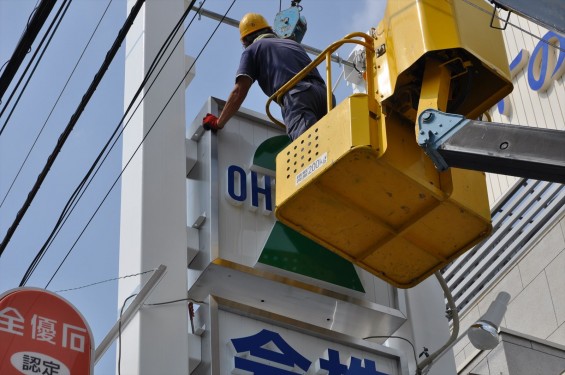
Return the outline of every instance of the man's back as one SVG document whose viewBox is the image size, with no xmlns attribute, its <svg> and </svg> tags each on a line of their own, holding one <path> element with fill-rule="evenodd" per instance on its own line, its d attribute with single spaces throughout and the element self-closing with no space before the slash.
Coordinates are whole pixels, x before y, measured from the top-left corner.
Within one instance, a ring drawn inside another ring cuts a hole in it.
<svg viewBox="0 0 565 375">
<path fill-rule="evenodd" d="M 292 40 L 280 39 L 275 35 L 263 16 L 255 13 L 248 13 L 242 19 L 239 25 L 241 41 L 246 48 L 242 55 L 237 73 L 234 87 L 219 117 L 209 114 L 203 119 L 204 129 L 217 131 L 223 128 L 228 121 L 240 107 L 246 97 L 253 82 L 257 81 L 265 94 L 270 97 L 279 89 L 310 63 L 311 60 L 302 46 Z M 286 93 L 278 103 L 281 107 L 281 112 L 289 137 L 294 140 L 301 134 L 325 115 L 327 111 L 327 88 L 318 71 L 314 68 L 311 72 Z M 335 104 L 335 99 L 332 94 L 332 100 Z"/>
<path fill-rule="evenodd" d="M 270 96 L 283 85 L 291 79 L 300 71 L 311 62 L 311 60 L 302 46 L 294 41 L 290 40 L 273 37 L 268 37 L 256 41 L 248 47 L 243 53 L 237 75 L 246 75 L 257 81 L 266 95 Z M 305 80 L 316 80 L 323 84 L 324 82 L 316 69 L 314 69 Z"/>
</svg>

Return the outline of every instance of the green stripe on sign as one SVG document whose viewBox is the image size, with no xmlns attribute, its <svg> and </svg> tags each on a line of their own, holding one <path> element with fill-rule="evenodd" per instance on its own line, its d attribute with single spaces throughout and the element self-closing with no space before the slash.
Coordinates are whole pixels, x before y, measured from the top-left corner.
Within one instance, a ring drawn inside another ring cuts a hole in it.
<svg viewBox="0 0 565 375">
<path fill-rule="evenodd" d="M 253 164 L 260 167 L 274 171 L 276 170 L 276 155 L 284 148 L 291 143 L 290 138 L 286 135 L 272 137 L 263 142 L 256 150 L 254 155 Z"/>
<path fill-rule="evenodd" d="M 362 284 L 352 263 L 311 240 L 283 224 L 277 221 L 274 226 L 266 243 L 259 259 L 261 263 L 314 278 L 357 291 L 365 292 Z"/>
</svg>

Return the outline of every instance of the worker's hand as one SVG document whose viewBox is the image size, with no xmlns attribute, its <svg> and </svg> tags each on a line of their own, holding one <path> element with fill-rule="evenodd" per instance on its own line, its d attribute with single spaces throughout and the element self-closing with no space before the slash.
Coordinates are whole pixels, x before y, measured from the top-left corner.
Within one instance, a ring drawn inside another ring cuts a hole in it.
<svg viewBox="0 0 565 375">
<path fill-rule="evenodd" d="M 218 125 L 218 119 L 217 117 L 213 115 L 208 113 L 203 119 L 203 121 L 202 125 L 205 130 L 210 130 L 214 132 L 215 132 L 220 129 L 221 129 Z"/>
</svg>

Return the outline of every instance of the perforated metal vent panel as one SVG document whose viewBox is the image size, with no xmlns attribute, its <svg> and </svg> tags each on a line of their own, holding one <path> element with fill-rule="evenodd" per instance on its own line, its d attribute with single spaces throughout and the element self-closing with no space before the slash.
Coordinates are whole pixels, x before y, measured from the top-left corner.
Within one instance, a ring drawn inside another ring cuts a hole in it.
<svg viewBox="0 0 565 375">
<path fill-rule="evenodd" d="M 286 179 L 291 179 L 293 176 L 307 168 L 312 162 L 319 158 L 320 153 L 319 144 L 318 128 L 314 128 L 312 133 L 308 133 L 304 139 L 290 149 L 286 151 L 286 162 L 285 169 L 288 173 L 286 175 Z"/>
</svg>

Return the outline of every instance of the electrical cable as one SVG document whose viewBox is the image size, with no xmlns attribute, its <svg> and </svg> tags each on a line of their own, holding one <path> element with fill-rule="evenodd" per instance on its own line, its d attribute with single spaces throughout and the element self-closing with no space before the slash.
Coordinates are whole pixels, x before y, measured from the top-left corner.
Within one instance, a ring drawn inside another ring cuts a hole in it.
<svg viewBox="0 0 565 375">
<path fill-rule="evenodd" d="M 121 320 L 125 306 L 130 299 L 135 297 L 138 293 L 135 293 L 126 298 L 123 303 L 120 310 L 120 315 L 118 323 L 118 357 L 117 359 L 118 375 L 121 375 L 121 346 L 122 322 Z"/>
<path fill-rule="evenodd" d="M 555 45 L 544 39 L 524 29 L 517 25 L 505 20 L 497 15 L 494 16 L 499 20 L 504 21 L 516 29 L 542 42 L 557 49 L 562 52 L 565 52 L 564 46 L 559 46 Z M 460 0 L 467 4 L 487 14 L 492 15 L 493 12 L 483 8 L 473 3 L 468 0 Z"/>
<path fill-rule="evenodd" d="M 18 212 L 15 219 L 6 234 L 0 245 L 0 256 L 1 256 L 19 224 L 22 220 L 32 202 L 35 197 L 64 144 L 68 138 L 71 132 L 94 93 L 110 64 L 117 53 L 119 48 L 145 0 L 137 0 L 119 32 L 117 37 L 112 46 L 106 55 L 103 63 L 83 97 L 80 103 L 60 137 L 55 148 L 49 157 L 45 165 L 32 189 L 29 193 L 26 200 L 21 208 Z"/>
<path fill-rule="evenodd" d="M 166 39 L 157 53 L 149 68 L 147 73 L 130 102 L 124 114 L 107 142 L 92 165 L 67 202 L 57 222 L 50 235 L 32 262 L 21 281 L 20 286 L 23 286 L 28 281 L 35 269 L 54 240 L 70 215 L 82 197 L 88 187 L 115 145 L 117 141 L 131 120 L 143 100 L 150 90 L 174 51 L 183 37 L 179 38 L 169 55 L 161 67 L 155 78 L 141 99 L 130 118 L 126 123 L 123 128 L 121 126 L 141 93 L 167 50 L 172 42 L 194 4 L 197 0 L 193 0 Z M 45 288 L 47 288 L 70 253 L 69 251 L 47 284 Z M 72 250 L 84 232 L 85 227 L 73 245 L 71 249 Z M 194 16 L 182 35 L 184 35 L 194 20 Z M 87 226 L 93 218 L 92 216 L 87 225 Z M 108 151 L 104 157 L 104 154 L 108 148 Z M 109 191 L 104 199 L 108 197 Z M 95 210 L 97 212 L 101 205 Z"/>
<path fill-rule="evenodd" d="M 212 33 L 187 71 L 184 75 L 153 123 L 123 168 L 96 209 L 67 253 L 61 262 L 53 275 L 46 286 L 46 289 L 64 263 L 80 239 L 103 204 L 121 177 L 127 168 L 145 140 L 152 130 L 176 93 L 205 49 L 226 16 L 237 0 L 234 0 Z M 140 104 L 138 104 L 137 109 Z"/>
<path fill-rule="evenodd" d="M 8 64 L 9 60 L 7 60 L 0 68 L 0 73 L 4 68 L 7 64 Z M 0 104 L 2 103 L 0 99 Z"/>
<path fill-rule="evenodd" d="M 37 3 L 38 5 L 39 0 L 38 1 L 34 8 L 31 12 L 28 18 L 28 20 L 26 24 L 26 29 L 30 27 L 29 26 L 31 22 L 33 16 L 36 12 L 38 8 Z M 25 31 L 24 32 L 25 34 Z"/>
<path fill-rule="evenodd" d="M 0 117 L 4 114 L 11 100 L 15 94 L 28 71 L 35 60 L 35 59 L 42 49 L 45 42 L 47 38 L 53 38 L 49 34 L 54 34 L 72 1 L 73 0 L 64 0 L 63 4 L 59 8 L 37 47 L 29 62 L 28 62 L 24 71 L 21 75 L 9 98 L 0 112 Z M 23 31 L 22 37 L 26 34 L 27 29 Z M 5 124 L 0 132 L 0 136 L 4 130 Z M 54 31 L 51 33 L 52 28 L 57 24 Z M 35 12 L 35 8 L 31 13 Z M 6 64 L 11 60 L 9 60 L 4 64 Z M 31 51 L 27 51 L 26 54 L 30 52 Z M 32 16 L 30 14 L 30 19 Z M 45 49 L 49 46 L 47 45 Z M 60 14 L 63 12 L 63 15 Z M 29 20 L 28 23 L 29 26 Z"/>
<path fill-rule="evenodd" d="M 416 375 L 422 375 L 428 373 L 433 365 L 435 360 L 454 343 L 458 336 L 459 330 L 459 316 L 455 302 L 447 283 L 439 271 L 434 273 L 444 293 L 445 299 L 448 301 L 449 311 L 452 315 L 453 328 L 450 337 L 444 345 L 419 363 L 416 356 L 416 351 L 414 345 L 408 339 L 398 336 L 370 336 L 363 338 L 364 340 L 372 338 L 392 338 L 401 339 L 409 343 L 413 350 L 416 368 Z"/>
<path fill-rule="evenodd" d="M 183 299 L 179 299 L 168 301 L 156 303 L 144 304 L 147 306 L 157 306 L 170 304 L 183 301 L 187 301 L 199 304 L 203 304 L 207 303 L 203 301 L 199 301 L 189 298 L 181 298 Z"/>
<path fill-rule="evenodd" d="M 405 338 L 404 337 L 391 335 L 392 336 L 386 336 L 382 335 L 384 336 L 372 336 L 364 337 L 363 340 L 374 339 L 379 339 L 383 338 L 390 339 L 388 338 L 400 339 L 406 341 L 412 348 L 413 353 L 414 357 L 415 364 L 417 364 L 418 360 L 417 361 L 416 351 L 413 343 L 409 340 Z"/>
<path fill-rule="evenodd" d="M 24 286 L 27 282 L 53 241 L 68 218 L 68 217 L 84 193 L 84 190 L 77 199 L 78 194 L 91 173 L 94 167 L 109 144 L 107 143 L 98 157 L 95 161 L 86 175 L 77 187 L 63 209 L 58 220 L 48 238 L 28 268 L 19 286 Z M 148 76 L 153 68 L 149 67 Z M 46 287 L 48 286 L 52 279 L 51 279 Z M 85 186 L 88 187 L 90 182 Z M 116 129 L 112 136 L 116 133 Z"/>
<path fill-rule="evenodd" d="M 27 65 L 23 73 L 22 73 L 4 106 L 0 112 L 0 117 L 3 115 L 20 86 L 30 67 L 35 63 L 35 65 L 19 95 L 16 102 L 13 106 L 8 118 L 0 130 L 0 136 L 2 135 L 12 114 L 15 109 L 35 71 L 40 62 L 58 28 L 73 0 L 65 0 L 57 12 L 54 18 L 50 24 L 46 32 L 43 36 L 38 46 Z M 34 60 L 41 51 L 41 54 L 37 61 Z M 43 45 L 47 39 L 45 47 Z"/>
<path fill-rule="evenodd" d="M 34 141 L 11 183 L 0 204 L 0 208 L 2 207 L 10 192 L 18 178 L 30 155 L 34 148 L 46 125 L 58 104 L 61 98 L 74 74 L 93 38 L 98 29 L 110 6 L 113 0 L 109 0 L 109 1 L 105 9 L 89 39 L 77 61 L 58 97 L 51 109 L 48 115 Z"/>
<path fill-rule="evenodd" d="M 184 81 L 187 75 L 188 75 L 219 27 L 229 11 L 233 6 L 237 0 L 234 0 L 212 33 L 187 71 L 184 75 L 161 111 L 129 159 L 118 176 L 110 187 L 106 194 L 88 221 L 83 228 L 81 232 L 59 265 L 55 272 L 47 284 L 46 288 L 53 279 L 64 263 L 78 242 L 105 201 L 127 168 L 145 140 L 152 130 L 174 96 Z M 139 107 L 139 103 L 137 108 Z"/>
<path fill-rule="evenodd" d="M 55 291 L 55 293 L 59 293 L 71 291 L 78 290 L 105 283 L 118 280 L 127 278 L 141 275 L 153 272 L 155 272 L 155 269 L 151 270 L 150 270 L 137 273 L 133 274 L 130 274 L 118 277 L 107 279 L 92 283 L 77 287 L 76 287 L 60 290 Z"/>
<path fill-rule="evenodd" d="M 11 83 L 25 57 L 29 53 L 33 43 L 51 12 L 57 0 L 41 0 L 41 2 L 34 10 L 25 30 L 20 39 L 5 68 L 0 76 L 0 101 Z"/>
<path fill-rule="evenodd" d="M 442 289 L 449 308 L 448 312 L 451 314 L 452 322 L 452 331 L 450 337 L 444 345 L 419 363 L 417 363 L 417 369 L 416 374 L 418 375 L 427 374 L 433 365 L 435 360 L 456 341 L 459 334 L 460 323 L 458 310 L 453 296 L 445 279 L 439 270 L 434 273 Z"/>
</svg>

